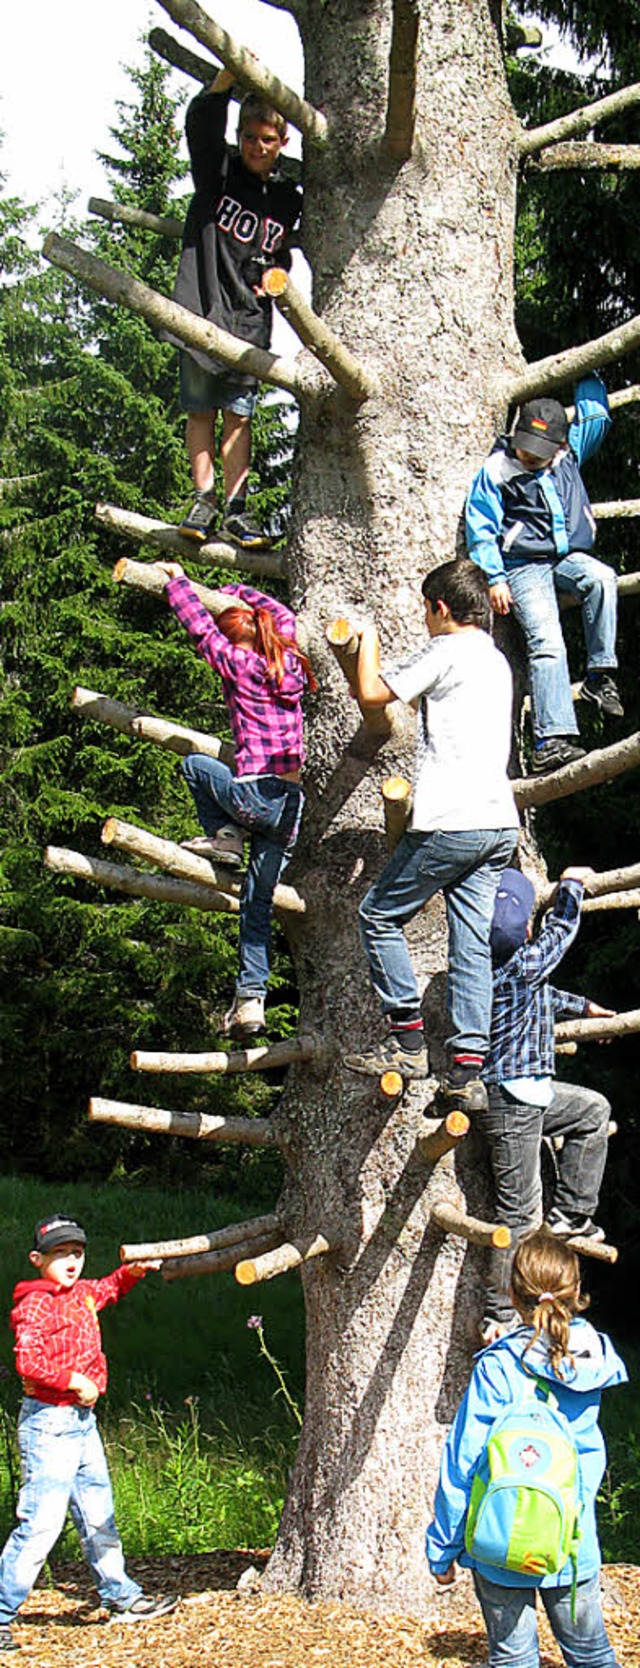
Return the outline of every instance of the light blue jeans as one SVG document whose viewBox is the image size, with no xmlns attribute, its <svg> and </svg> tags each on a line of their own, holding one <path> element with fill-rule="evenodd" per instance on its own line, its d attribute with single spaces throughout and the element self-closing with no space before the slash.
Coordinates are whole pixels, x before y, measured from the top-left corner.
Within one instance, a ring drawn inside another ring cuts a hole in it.
<svg viewBox="0 0 640 1668">
<path fill-rule="evenodd" d="M 27 1396 L 22 1404 L 18 1426 L 18 1442 L 23 1482 L 17 1505 L 18 1523 L 5 1544 L 0 1559 L 0 1625 L 9 1625 L 22 1605 L 63 1528 L 68 1506 L 102 1603 L 115 1610 L 127 1610 L 141 1594 L 141 1587 L 126 1574 L 123 1552 L 114 1517 L 112 1491 L 102 1442 L 92 1410 L 69 1406 L 57 1407 Z"/>
<path fill-rule="evenodd" d="M 518 840 L 518 828 L 493 830 L 409 832 L 404 835 L 380 877 L 363 899 L 359 912 L 361 937 L 369 962 L 373 985 L 386 1014 L 397 1014 L 404 1009 L 414 1010 L 420 999 L 403 928 L 438 890 L 444 893 L 449 933 L 447 998 L 452 1034 L 447 1045 L 451 1050 L 488 1053 L 492 998 L 492 976 L 489 935 L 498 883 Z"/>
<path fill-rule="evenodd" d="M 571 1618 L 571 1586 L 524 1588 L 496 1585 L 474 1570 L 473 1577 L 487 1630 L 489 1647 L 488 1668 L 538 1668 L 540 1663 L 536 1614 L 536 1591 L 538 1591 L 554 1635 L 559 1645 L 568 1668 L 622 1668 L 607 1637 L 602 1612 L 599 1575 L 577 1585 L 575 1622 Z"/>
<path fill-rule="evenodd" d="M 579 733 L 572 694 L 566 650 L 560 620 L 557 593 L 570 595 L 581 603 L 588 671 L 616 669 L 617 581 L 613 569 L 586 553 L 575 553 L 554 561 L 525 561 L 518 565 L 506 562 L 507 577 L 513 600 L 513 612 L 524 634 L 527 648 L 534 736 L 538 740 Z"/>
<path fill-rule="evenodd" d="M 183 772 L 193 797 L 200 822 L 206 835 L 212 838 L 222 825 L 233 822 L 250 835 L 250 858 L 240 897 L 239 972 L 236 984 L 236 996 L 246 998 L 266 994 L 268 978 L 274 890 L 292 852 L 298 833 L 304 800 L 302 790 L 297 784 L 271 774 L 248 778 L 236 777 L 228 767 L 216 759 L 194 753 L 183 760 Z"/>
</svg>

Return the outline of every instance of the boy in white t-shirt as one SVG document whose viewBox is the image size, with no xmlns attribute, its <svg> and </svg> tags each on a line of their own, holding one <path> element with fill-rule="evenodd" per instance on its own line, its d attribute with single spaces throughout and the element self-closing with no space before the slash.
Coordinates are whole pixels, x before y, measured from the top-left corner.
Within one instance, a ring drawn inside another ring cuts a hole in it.
<svg viewBox="0 0 640 1668">
<path fill-rule="evenodd" d="M 491 608 L 488 582 L 476 566 L 463 557 L 434 569 L 422 583 L 429 642 L 400 665 L 381 668 L 377 630 L 371 626 L 362 630 L 358 663 L 358 695 L 365 703 L 382 706 L 395 697 L 418 707 L 418 735 L 411 825 L 359 908 L 360 928 L 372 980 L 390 1027 L 390 1036 L 370 1052 L 345 1056 L 347 1067 L 374 1076 L 394 1067 L 406 1078 L 425 1078 L 429 1069 L 419 994 L 402 928 L 439 889 L 444 892 L 449 932 L 448 1006 L 451 1025 L 447 1068 L 435 1097 L 443 1111 L 455 1106 L 468 1111 L 486 1110 L 487 1096 L 480 1075 L 489 1044 L 492 992 L 489 934 L 499 878 L 518 841 L 518 817 L 507 774 L 511 735 L 512 680 L 509 665 L 491 641 Z"/>
</svg>

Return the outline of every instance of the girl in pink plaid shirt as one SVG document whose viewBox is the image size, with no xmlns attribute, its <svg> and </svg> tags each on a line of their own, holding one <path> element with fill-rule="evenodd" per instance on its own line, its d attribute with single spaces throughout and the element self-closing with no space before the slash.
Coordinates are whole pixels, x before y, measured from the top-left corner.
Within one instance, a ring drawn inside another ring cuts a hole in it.
<svg viewBox="0 0 640 1668">
<path fill-rule="evenodd" d="M 171 608 L 196 644 L 197 650 L 219 674 L 232 730 L 236 759 L 236 774 L 218 759 L 193 753 L 182 762 L 204 835 L 182 843 L 184 847 L 228 867 L 241 867 L 245 834 L 250 836 L 250 856 L 240 898 L 240 962 L 234 1001 L 221 1023 L 223 1034 L 243 1038 L 254 1034 L 264 1027 L 264 1001 L 267 987 L 274 890 L 297 840 L 304 800 L 299 777 L 304 758 L 301 702 L 306 689 L 313 692 L 317 686 L 307 658 L 296 645 L 296 617 L 283 603 L 247 585 L 225 586 L 230 606 L 215 620 L 200 601 L 179 564 L 162 563 L 168 582 L 165 594 Z"/>
</svg>

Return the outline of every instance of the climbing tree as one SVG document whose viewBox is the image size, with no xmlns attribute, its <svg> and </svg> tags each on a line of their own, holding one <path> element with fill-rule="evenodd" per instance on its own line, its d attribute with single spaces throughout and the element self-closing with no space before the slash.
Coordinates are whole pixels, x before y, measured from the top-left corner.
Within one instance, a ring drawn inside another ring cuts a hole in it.
<svg viewBox="0 0 640 1668">
<path fill-rule="evenodd" d="M 276 1059 L 290 1065 L 284 1094 L 272 1120 L 225 1119 L 172 1111 L 169 1088 L 156 1109 L 95 1099 L 91 1116 L 128 1127 L 279 1147 L 285 1159 L 285 1187 L 272 1216 L 162 1250 L 169 1275 L 231 1266 L 248 1282 L 300 1264 L 307 1303 L 307 1417 L 267 1581 L 315 1596 L 345 1595 L 374 1605 L 428 1610 L 422 1546 L 427 1501 L 437 1467 L 441 1433 L 467 1373 L 479 1310 L 482 1265 L 474 1250 L 492 1234 L 487 1175 L 463 1122 L 443 1130 L 430 1118 L 429 1085 L 390 1094 L 344 1071 L 342 1050 L 368 1039 L 379 1024 L 357 938 L 356 905 L 385 860 L 380 785 L 410 771 L 412 720 L 393 705 L 377 719 L 349 697 L 359 621 L 376 618 L 386 654 L 400 658 L 423 638 L 419 584 L 426 568 L 452 556 L 468 479 L 515 402 L 545 391 L 571 400 L 573 378 L 596 365 L 609 367 L 612 388 L 624 382 L 624 360 L 640 344 L 640 318 L 623 309 L 595 339 L 561 342 L 527 363 L 515 326 L 513 282 L 516 195 L 522 172 L 544 161 L 571 172 L 577 198 L 585 169 L 636 167 L 638 147 L 617 144 L 615 158 L 599 135 L 640 103 L 640 85 L 628 85 L 554 121 L 524 126 L 509 95 L 500 6 L 482 0 L 270 0 L 298 21 L 305 51 L 306 99 L 300 99 L 210 20 L 193 0 L 159 0 L 165 12 L 231 69 L 241 85 L 267 93 L 304 136 L 304 247 L 313 275 L 312 311 L 279 274 L 272 289 L 306 346 L 295 361 L 250 349 L 172 305 L 148 280 L 55 235 L 44 246 L 49 259 L 104 297 L 296 396 L 300 413 L 287 550 L 252 562 L 268 583 L 286 583 L 320 677 L 320 693 L 308 710 L 307 810 L 295 863 L 277 899 L 296 967 L 300 996 L 299 1034 Z M 230 881 L 149 830 L 114 817 L 104 830 L 105 843 L 154 865 L 155 873 L 50 850 L 48 864 L 98 883 L 217 912 L 238 907 Z M 175 705 L 168 716 L 82 688 L 74 696 L 76 712 L 175 751 L 218 748 L 216 737 L 195 735 Z M 543 781 L 518 780 L 515 791 L 523 812 L 605 782 L 640 763 L 640 736 L 632 736 Z M 442 906 L 434 900 L 413 925 L 409 938 L 425 1000 L 434 1071 L 439 1068 L 446 947 Z M 133 1056 L 137 1070 L 223 1073 L 273 1063 L 258 1055 Z M 176 531 L 117 505 L 101 506 L 100 517 L 124 536 L 180 550 Z M 249 565 L 238 553 L 216 543 L 202 549 L 204 597 L 216 609 L 216 580 Z M 197 80 L 212 80 L 212 62 L 155 30 L 152 45 Z M 160 596 L 163 580 L 153 565 L 120 557 L 114 579 Z M 593 889 L 609 897 L 636 879 L 629 870 L 603 876 Z M 630 573 L 619 582 L 622 597 L 638 588 Z M 528 826 L 528 856 L 535 862 L 534 830 Z"/>
</svg>

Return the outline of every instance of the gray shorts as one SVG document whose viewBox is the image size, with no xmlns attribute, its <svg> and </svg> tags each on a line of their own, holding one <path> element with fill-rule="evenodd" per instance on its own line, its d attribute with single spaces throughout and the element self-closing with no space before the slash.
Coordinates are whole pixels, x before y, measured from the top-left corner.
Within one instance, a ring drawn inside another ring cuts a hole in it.
<svg viewBox="0 0 640 1668">
<path fill-rule="evenodd" d="M 180 397 L 181 409 L 187 413 L 199 414 L 217 410 L 228 410 L 241 417 L 251 418 L 255 410 L 258 388 L 257 382 L 226 368 L 206 370 L 187 352 L 181 350 L 179 354 Z"/>
</svg>

